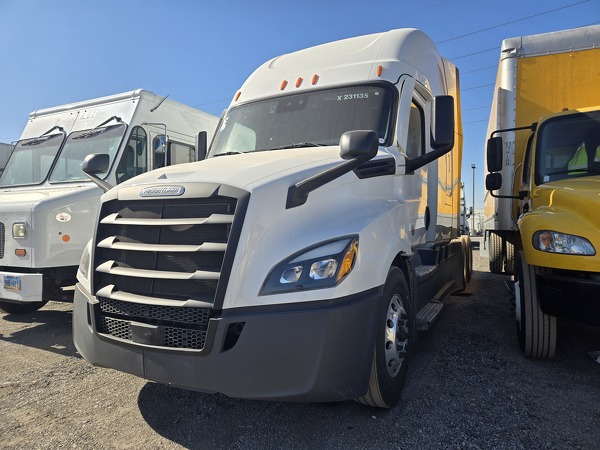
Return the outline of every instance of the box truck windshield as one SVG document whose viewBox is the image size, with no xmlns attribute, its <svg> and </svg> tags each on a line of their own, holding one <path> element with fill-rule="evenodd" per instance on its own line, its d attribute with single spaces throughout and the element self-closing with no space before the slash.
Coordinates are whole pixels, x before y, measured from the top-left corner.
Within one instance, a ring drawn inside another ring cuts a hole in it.
<svg viewBox="0 0 600 450">
<path fill-rule="evenodd" d="M 375 130 L 384 141 L 391 140 L 393 125 L 395 99 L 397 94 L 391 84 L 378 83 L 350 86 L 296 94 L 247 103 L 230 109 L 223 118 L 219 131 L 211 150 L 211 156 L 232 153 L 240 153 L 287 148 L 329 145 L 338 145 L 340 136 L 345 132 L 358 129 Z"/>
<path fill-rule="evenodd" d="M 588 114 L 578 114 L 563 116 L 559 116 L 544 123 L 538 133 L 537 167 L 535 172 L 537 185 L 551 181 L 568 178 L 598 175 L 600 171 L 600 112 L 596 111 Z"/>
<path fill-rule="evenodd" d="M 64 140 L 65 135 L 61 133 L 29 139 L 25 139 L 18 142 L 15 147 L 0 178 L 0 187 L 4 187 L 22 185 L 36 185 L 42 183 L 46 178 L 54 160 Z"/>
<path fill-rule="evenodd" d="M 86 156 L 92 153 L 107 153 L 110 157 L 110 162 L 114 159 L 126 129 L 125 124 L 121 124 L 89 130 L 73 132 L 69 136 L 63 148 L 58 157 L 49 179 L 50 182 L 82 181 L 89 180 L 81 169 L 81 165 Z"/>
</svg>

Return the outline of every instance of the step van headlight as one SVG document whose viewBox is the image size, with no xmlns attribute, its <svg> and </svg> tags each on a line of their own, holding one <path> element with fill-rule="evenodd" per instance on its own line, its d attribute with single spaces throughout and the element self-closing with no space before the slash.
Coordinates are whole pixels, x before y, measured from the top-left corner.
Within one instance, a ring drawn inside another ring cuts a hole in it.
<svg viewBox="0 0 600 450">
<path fill-rule="evenodd" d="M 304 250 L 294 255 L 280 263 L 271 270 L 260 290 L 259 295 L 265 295 L 303 290 L 320 289 L 335 286 L 345 278 L 353 269 L 358 253 L 358 237 L 353 236 L 322 243 Z"/>
<path fill-rule="evenodd" d="M 541 251 L 550 253 L 567 254 L 592 256 L 596 254 L 594 247 L 587 239 L 577 236 L 549 230 L 541 230 L 533 233 L 532 243 L 534 248 Z"/>
<path fill-rule="evenodd" d="M 13 238 L 18 239 L 22 239 L 26 238 L 27 234 L 27 227 L 25 222 L 14 222 L 12 226 L 12 232 Z"/>
</svg>

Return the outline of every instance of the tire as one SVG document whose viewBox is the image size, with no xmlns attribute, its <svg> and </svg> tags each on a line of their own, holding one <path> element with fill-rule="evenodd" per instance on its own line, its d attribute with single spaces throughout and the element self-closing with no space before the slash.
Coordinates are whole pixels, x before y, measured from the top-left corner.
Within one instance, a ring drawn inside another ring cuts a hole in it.
<svg viewBox="0 0 600 450">
<path fill-rule="evenodd" d="M 503 239 L 498 234 L 494 233 L 490 233 L 489 256 L 489 268 L 491 273 L 497 274 L 502 273 L 504 266 L 504 259 L 502 249 L 502 243 Z"/>
<path fill-rule="evenodd" d="M 34 312 L 38 310 L 44 306 L 48 301 L 31 302 L 15 303 L 3 301 L 0 301 L 0 309 L 7 313 L 12 314 L 22 314 Z"/>
<path fill-rule="evenodd" d="M 515 264 L 514 243 L 507 239 L 505 242 L 506 244 L 505 270 L 506 274 L 510 275 L 514 275 L 515 271 L 514 270 Z"/>
<path fill-rule="evenodd" d="M 542 359 L 550 359 L 554 357 L 556 347 L 557 329 L 556 317 L 544 313 L 540 308 L 537 284 L 534 267 L 527 264 L 524 258 L 523 251 L 520 251 L 516 262 L 517 277 L 515 285 L 516 304 L 515 313 L 519 345 L 525 356 Z"/>
<path fill-rule="evenodd" d="M 410 343 L 411 345 L 414 327 L 411 312 L 409 291 L 404 273 L 398 267 L 391 267 L 384 288 L 385 301 L 383 307 L 378 315 L 378 321 L 375 325 L 377 330 L 367 394 L 355 400 L 370 406 L 382 408 L 390 408 L 398 402 L 407 377 Z"/>
</svg>

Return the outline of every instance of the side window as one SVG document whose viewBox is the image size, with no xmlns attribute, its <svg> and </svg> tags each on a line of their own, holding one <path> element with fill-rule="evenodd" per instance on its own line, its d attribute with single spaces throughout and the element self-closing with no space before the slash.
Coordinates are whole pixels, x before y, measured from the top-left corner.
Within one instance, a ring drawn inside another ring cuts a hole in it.
<svg viewBox="0 0 600 450">
<path fill-rule="evenodd" d="M 117 167 L 117 171 L 116 176 L 118 184 L 131 178 L 147 171 L 147 135 L 143 128 L 135 126 L 131 133 L 128 141 Z"/>
<path fill-rule="evenodd" d="M 165 135 L 158 135 L 153 139 L 154 165 L 154 169 L 170 165 L 192 162 L 196 161 L 195 147 L 193 146 L 173 141 L 167 142 Z"/>
<path fill-rule="evenodd" d="M 413 101 L 411 105 L 407 135 L 407 145 L 406 152 L 408 157 L 415 157 L 424 153 L 423 138 L 424 134 L 423 125 L 423 109 Z"/>
<path fill-rule="evenodd" d="M 184 144 L 176 142 L 170 142 L 168 148 L 169 165 L 173 165 L 183 163 L 193 162 L 196 160 L 195 151 L 194 147 Z"/>
</svg>

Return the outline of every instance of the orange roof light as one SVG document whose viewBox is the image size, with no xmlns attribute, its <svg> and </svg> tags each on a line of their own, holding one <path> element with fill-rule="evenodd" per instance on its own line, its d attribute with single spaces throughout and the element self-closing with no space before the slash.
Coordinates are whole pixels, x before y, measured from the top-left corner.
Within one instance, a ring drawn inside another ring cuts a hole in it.
<svg viewBox="0 0 600 450">
<path fill-rule="evenodd" d="M 234 98 L 234 102 L 238 100 L 241 95 L 241 91 L 238 91 L 235 96 Z"/>
<path fill-rule="evenodd" d="M 287 80 L 283 80 L 281 84 L 280 89 L 281 90 L 283 91 L 286 87 L 288 83 Z"/>
<path fill-rule="evenodd" d="M 319 76 L 316 74 L 314 74 L 312 78 L 312 85 L 316 85 L 319 79 Z"/>
<path fill-rule="evenodd" d="M 26 250 L 22 248 L 17 248 L 19 249 L 15 249 L 15 255 L 18 256 L 26 256 Z"/>
<path fill-rule="evenodd" d="M 383 69 L 383 68 L 380 64 L 377 68 L 377 72 L 376 72 L 378 77 L 381 77 Z"/>
<path fill-rule="evenodd" d="M 298 88 L 302 85 L 303 79 L 302 77 L 298 77 L 298 78 L 295 85 L 297 89 Z"/>
</svg>

